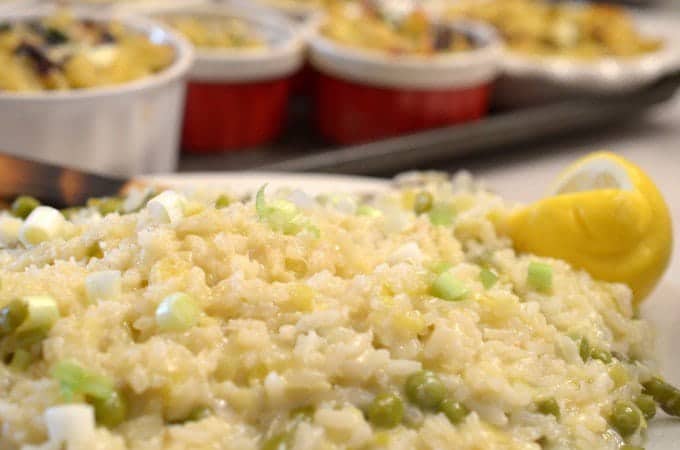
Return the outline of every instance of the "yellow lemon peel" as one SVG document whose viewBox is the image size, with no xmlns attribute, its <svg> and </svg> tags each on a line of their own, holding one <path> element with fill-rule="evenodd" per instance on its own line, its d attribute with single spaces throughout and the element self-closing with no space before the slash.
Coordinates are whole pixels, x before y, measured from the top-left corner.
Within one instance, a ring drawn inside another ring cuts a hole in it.
<svg viewBox="0 0 680 450">
<path fill-rule="evenodd" d="M 577 161 L 562 173 L 553 189 L 553 195 L 513 212 L 504 225 L 518 251 L 562 259 L 574 266 L 586 270 L 595 278 L 607 281 L 624 283 L 631 287 L 636 304 L 644 299 L 652 290 L 664 272 L 670 260 L 672 245 L 672 227 L 669 211 L 659 190 L 643 170 L 628 160 L 609 152 L 597 152 Z"/>
</svg>

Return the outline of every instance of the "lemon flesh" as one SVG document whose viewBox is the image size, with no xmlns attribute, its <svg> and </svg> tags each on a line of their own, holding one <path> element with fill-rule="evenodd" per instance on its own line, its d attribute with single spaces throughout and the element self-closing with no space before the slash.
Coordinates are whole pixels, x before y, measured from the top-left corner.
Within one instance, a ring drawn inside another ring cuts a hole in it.
<svg viewBox="0 0 680 450">
<path fill-rule="evenodd" d="M 508 219 L 507 230 L 518 251 L 562 259 L 574 266 L 586 270 L 595 278 L 607 281 L 625 283 L 632 289 L 636 304 L 644 299 L 653 289 L 664 272 L 670 260 L 672 244 L 672 227 L 669 211 L 659 190 L 648 176 L 638 167 L 626 159 L 609 152 L 596 152 L 576 162 L 562 173 L 553 188 L 552 195 L 513 213 Z"/>
</svg>

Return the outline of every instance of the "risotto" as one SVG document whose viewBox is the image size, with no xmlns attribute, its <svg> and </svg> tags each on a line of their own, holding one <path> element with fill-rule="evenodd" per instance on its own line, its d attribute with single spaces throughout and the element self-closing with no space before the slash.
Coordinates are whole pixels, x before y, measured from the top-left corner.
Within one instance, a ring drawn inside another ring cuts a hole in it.
<svg viewBox="0 0 680 450">
<path fill-rule="evenodd" d="M 648 420 L 656 411 L 655 397 L 669 413 L 679 406 L 677 391 L 656 378 L 649 325 L 636 317 L 628 287 L 600 282 L 558 260 L 517 253 L 495 226 L 511 208 L 498 197 L 472 185 L 465 177 L 450 181 L 435 176 L 417 180 L 405 179 L 384 193 L 363 196 L 329 195 L 313 198 L 299 191 L 259 191 L 255 198 L 236 200 L 225 195 L 162 193 L 146 203 L 147 195 L 92 201 L 87 209 L 58 212 L 23 199 L 0 219 L 0 239 L 6 248 L 0 252 L 0 346 L 4 363 L 0 365 L 0 449 L 82 449 L 141 450 L 168 449 L 527 449 L 631 449 L 643 443 Z"/>
</svg>

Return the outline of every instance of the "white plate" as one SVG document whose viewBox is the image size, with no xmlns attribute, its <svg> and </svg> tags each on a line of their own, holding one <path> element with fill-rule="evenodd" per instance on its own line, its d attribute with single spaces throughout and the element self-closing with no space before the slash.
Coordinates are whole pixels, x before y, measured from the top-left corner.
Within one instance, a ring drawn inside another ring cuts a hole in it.
<svg viewBox="0 0 680 450">
<path fill-rule="evenodd" d="M 299 188 L 311 194 L 338 192 L 362 193 L 387 189 L 389 183 L 382 179 L 365 177 L 312 174 L 292 174 L 244 172 L 243 173 L 193 174 L 155 176 L 148 179 L 166 185 L 184 189 L 194 186 L 215 189 L 228 189 L 238 194 L 252 192 L 266 183 L 273 188 Z M 680 273 L 680 243 L 676 241 L 675 257 L 666 276 L 657 289 L 645 303 L 642 309 L 643 316 L 654 323 L 657 331 L 657 354 L 665 377 L 675 385 L 680 385 L 680 357 L 676 346 L 680 341 L 680 284 L 674 274 Z M 650 450 L 677 450 L 680 446 L 680 422 L 676 419 L 669 419 L 661 413 L 652 421 L 649 431 L 649 441 L 645 449 Z M 496 189 L 500 195 L 509 196 L 515 193 L 513 188 L 506 184 L 505 189 Z M 495 188 L 492 178 L 488 184 L 490 188 Z M 680 201 L 674 198 L 668 200 Z"/>
</svg>

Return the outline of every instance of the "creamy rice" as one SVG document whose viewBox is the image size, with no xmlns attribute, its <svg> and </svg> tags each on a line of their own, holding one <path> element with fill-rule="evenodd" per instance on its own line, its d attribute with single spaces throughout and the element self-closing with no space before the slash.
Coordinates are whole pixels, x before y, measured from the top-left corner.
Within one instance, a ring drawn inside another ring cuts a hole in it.
<svg viewBox="0 0 680 450">
<path fill-rule="evenodd" d="M 323 205 L 297 192 L 292 196 L 308 226 L 286 235 L 258 216 L 253 200 L 219 209 L 197 199 L 174 224 L 158 224 L 147 207 L 134 214 L 93 217 L 67 224 L 62 237 L 30 248 L 17 247 L 0 251 L 0 306 L 25 295 L 49 295 L 57 301 L 60 317 L 41 344 L 31 348 L 35 360 L 23 371 L 0 365 L 0 449 L 58 449 L 46 432 L 45 409 L 66 402 L 51 371 L 60 361 L 68 360 L 110 379 L 129 405 L 125 421 L 111 429 L 99 426 L 81 449 L 261 449 L 271 437 L 285 433 L 287 446 L 270 448 L 302 450 L 321 449 L 618 449 L 624 440 L 608 425 L 608 415 L 616 399 L 633 399 L 653 372 L 650 327 L 634 317 L 631 293 L 626 286 L 600 282 L 560 261 L 516 253 L 494 224 L 510 209 L 499 197 L 459 182 L 453 184 L 433 178 L 418 188 L 408 183 L 366 201 L 381 213 L 357 214 L 358 200 L 347 196 L 326 198 Z M 407 399 L 403 388 L 409 375 L 424 369 L 435 372 L 451 396 L 471 412 L 455 426 L 444 414 L 420 409 Z M 190 295 L 202 312 L 197 324 L 182 332 L 160 331 L 154 314 L 160 302 L 175 291 Z M 394 392 L 404 401 L 404 418 L 395 428 L 377 428 L 367 418 L 366 411 L 376 394 Z M 414 215 L 411 204 L 414 192 L 424 190 L 457 210 L 451 226 L 434 226 L 426 214 Z M 460 301 L 446 301 L 430 294 L 435 264 L 450 262 L 449 273 L 465 284 L 469 294 Z M 88 301 L 86 278 L 101 271 L 120 271 L 122 289 L 110 298 Z M 527 283 L 528 266 L 535 261 L 552 266 L 552 291 L 543 294 Z M 615 354 L 611 363 L 579 357 L 579 339 L 584 336 L 592 346 Z M 537 411 L 536 401 L 554 397 L 560 408 L 559 418 Z M 487 290 L 479 280 L 482 264 L 494 269 L 500 279 Z M 103 252 L 102 258 L 85 256 L 97 241 Z M 627 442 L 640 444 L 645 422 Z M 201 419 L 186 420 L 197 407 L 206 409 Z"/>
</svg>

